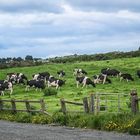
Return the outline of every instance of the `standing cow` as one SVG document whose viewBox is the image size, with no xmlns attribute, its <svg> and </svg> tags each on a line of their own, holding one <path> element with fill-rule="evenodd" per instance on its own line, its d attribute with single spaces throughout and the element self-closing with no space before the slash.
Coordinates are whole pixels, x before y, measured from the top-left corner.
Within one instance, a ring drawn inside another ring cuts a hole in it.
<svg viewBox="0 0 140 140">
<path fill-rule="evenodd" d="M 80 77 L 76 77 L 77 88 L 78 88 L 80 83 L 81 84 L 83 85 L 82 88 L 83 88 L 88 85 L 93 85 L 91 86 L 95 87 L 95 83 L 88 77 L 84 76 Z"/>
<path fill-rule="evenodd" d="M 4 95 L 5 90 L 9 90 L 10 92 L 10 96 L 13 92 L 13 86 L 11 82 L 7 81 L 3 81 L 3 84 L 1 81 L 0 88 L 0 94 L 3 95 Z"/>
<path fill-rule="evenodd" d="M 76 76 L 83 76 L 87 75 L 87 72 L 86 71 L 82 69 L 77 69 L 77 68 L 73 70 L 73 75 Z"/>
</svg>

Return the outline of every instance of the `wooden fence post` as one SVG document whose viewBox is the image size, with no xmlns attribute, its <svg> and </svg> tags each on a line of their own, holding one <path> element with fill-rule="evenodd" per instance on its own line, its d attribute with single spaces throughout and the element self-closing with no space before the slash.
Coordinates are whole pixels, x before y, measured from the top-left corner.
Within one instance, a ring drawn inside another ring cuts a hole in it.
<svg viewBox="0 0 140 140">
<path fill-rule="evenodd" d="M 25 103 L 27 111 L 28 112 L 30 113 L 31 108 L 30 104 L 28 100 L 25 100 Z"/>
<path fill-rule="evenodd" d="M 95 96 L 96 95 L 92 94 L 90 96 L 90 112 L 93 113 L 94 113 L 95 109 L 94 110 L 95 104 L 95 100 L 94 102 Z"/>
<path fill-rule="evenodd" d="M 41 108 L 41 110 L 44 114 L 45 110 L 45 103 L 43 99 L 41 99 L 40 102 Z"/>
<path fill-rule="evenodd" d="M 0 111 L 4 110 L 3 109 L 3 102 L 0 98 Z"/>
<path fill-rule="evenodd" d="M 15 99 L 11 99 L 12 111 L 13 113 L 17 113 L 16 108 L 16 106 Z"/>
<path fill-rule="evenodd" d="M 121 109 L 120 104 L 120 94 L 118 94 L 118 112 L 120 112 L 120 107 Z"/>
<path fill-rule="evenodd" d="M 96 107 L 96 113 L 98 114 L 100 111 L 100 97 L 97 93 L 97 97 L 95 98 L 97 98 Z"/>
<path fill-rule="evenodd" d="M 66 105 L 64 99 L 60 99 L 61 107 L 61 111 L 62 109 L 63 114 L 66 114 Z"/>
<path fill-rule="evenodd" d="M 85 113 L 89 113 L 89 110 L 88 101 L 87 97 L 84 97 L 83 100 L 84 109 Z"/>
<path fill-rule="evenodd" d="M 138 111 L 139 113 L 139 109 L 138 100 L 137 91 L 136 90 L 132 90 L 130 94 L 131 96 L 131 110 L 135 115 Z"/>
</svg>

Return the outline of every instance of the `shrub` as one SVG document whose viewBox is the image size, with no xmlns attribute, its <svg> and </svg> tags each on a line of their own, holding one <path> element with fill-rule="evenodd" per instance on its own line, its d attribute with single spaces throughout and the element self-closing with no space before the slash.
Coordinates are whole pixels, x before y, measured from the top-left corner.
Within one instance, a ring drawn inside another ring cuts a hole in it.
<svg viewBox="0 0 140 140">
<path fill-rule="evenodd" d="M 46 96 L 57 95 L 57 90 L 53 88 L 46 88 L 44 91 L 44 96 Z"/>
</svg>

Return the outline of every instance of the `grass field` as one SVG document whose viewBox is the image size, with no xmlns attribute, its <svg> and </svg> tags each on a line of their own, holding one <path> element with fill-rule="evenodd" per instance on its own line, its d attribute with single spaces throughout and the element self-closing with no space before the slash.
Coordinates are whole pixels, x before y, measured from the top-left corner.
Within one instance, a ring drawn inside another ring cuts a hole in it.
<svg viewBox="0 0 140 140">
<path fill-rule="evenodd" d="M 50 112 L 54 112 L 59 110 L 60 108 L 60 102 L 59 102 L 61 98 L 64 98 L 71 101 L 76 101 L 81 102 L 83 97 L 89 96 L 90 93 L 97 93 L 95 92 L 104 93 L 117 93 L 121 94 L 122 93 L 129 94 L 131 89 L 137 89 L 139 96 L 140 90 L 140 80 L 137 76 L 136 74 L 136 70 L 140 69 L 140 59 L 139 57 L 137 58 L 128 58 L 111 60 L 103 61 L 95 61 L 75 63 L 57 64 L 47 64 L 39 66 L 29 67 L 17 68 L 13 68 L 0 70 L 0 79 L 5 79 L 6 77 L 6 73 L 13 72 L 21 72 L 27 75 L 28 79 L 32 79 L 32 74 L 36 74 L 35 73 L 47 71 L 48 72 L 52 75 L 56 77 L 58 77 L 56 73 L 57 71 L 62 69 L 66 72 L 66 76 L 62 79 L 66 79 L 66 83 L 62 88 L 58 90 L 58 92 L 57 96 L 44 96 L 43 91 L 36 91 L 32 88 L 29 92 L 25 92 L 25 86 L 23 85 L 14 85 L 14 90 L 12 95 L 11 98 L 20 99 L 29 99 L 36 100 L 42 98 L 44 98 L 48 108 L 49 113 Z M 82 68 L 88 72 L 88 77 L 91 77 L 96 74 L 99 74 L 101 69 L 107 67 L 114 68 L 121 71 L 122 72 L 126 72 L 131 73 L 135 80 L 132 82 L 128 82 L 124 81 L 120 82 L 118 78 L 111 78 L 112 82 L 112 84 L 104 84 L 106 85 L 99 84 L 94 88 L 90 86 L 87 88 L 83 88 L 81 87 L 77 88 L 76 85 L 75 77 L 73 75 L 73 69 L 77 67 L 78 68 Z M 8 93 L 4 95 L 6 96 L 1 96 L 1 98 L 5 99 L 9 99 L 9 97 Z"/>
</svg>

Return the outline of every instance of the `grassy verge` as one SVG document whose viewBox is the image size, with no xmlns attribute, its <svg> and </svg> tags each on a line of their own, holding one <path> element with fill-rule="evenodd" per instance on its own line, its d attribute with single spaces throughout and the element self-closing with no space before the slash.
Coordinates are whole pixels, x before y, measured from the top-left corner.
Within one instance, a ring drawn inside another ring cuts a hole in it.
<svg viewBox="0 0 140 140">
<path fill-rule="evenodd" d="M 139 135 L 140 133 L 140 115 L 134 115 L 127 113 L 115 114 L 109 113 L 111 114 L 103 114 L 99 115 L 87 114 L 70 114 L 64 115 L 60 113 L 55 113 L 51 116 L 49 116 L 41 114 L 37 114 L 19 113 L 13 114 L 9 112 L 0 112 L 0 119 L 3 120 L 13 121 L 25 123 L 44 124 L 50 124 L 54 123 L 59 125 L 82 128 L 86 128 L 93 129 L 109 131 L 114 131 L 132 134 L 133 135 Z"/>
</svg>

